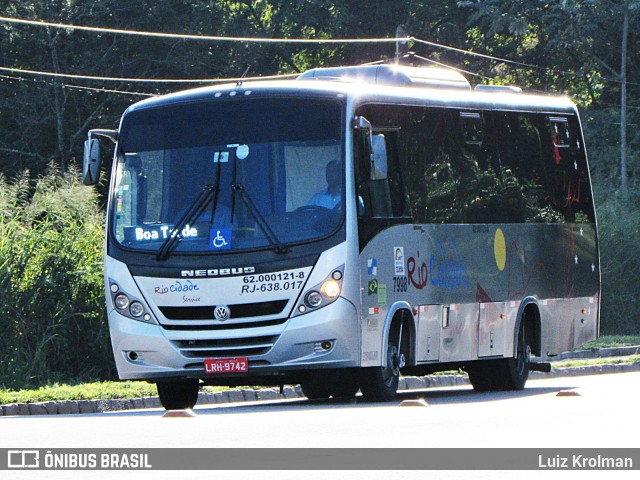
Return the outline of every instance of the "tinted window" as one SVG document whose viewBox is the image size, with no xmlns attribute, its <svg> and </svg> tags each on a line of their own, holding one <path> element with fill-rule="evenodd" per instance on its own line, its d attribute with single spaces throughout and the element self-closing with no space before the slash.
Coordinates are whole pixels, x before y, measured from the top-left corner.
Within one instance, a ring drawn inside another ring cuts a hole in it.
<svg viewBox="0 0 640 480">
<path fill-rule="evenodd" d="M 415 223 L 449 223 L 592 222 L 594 218 L 591 189 L 580 129 L 576 118 L 529 113 L 484 111 L 463 111 L 434 108 L 382 105 L 366 105 L 359 113 L 367 118 L 375 129 L 386 129 L 396 132 L 398 164 L 405 187 L 397 192 L 404 192 Z"/>
</svg>

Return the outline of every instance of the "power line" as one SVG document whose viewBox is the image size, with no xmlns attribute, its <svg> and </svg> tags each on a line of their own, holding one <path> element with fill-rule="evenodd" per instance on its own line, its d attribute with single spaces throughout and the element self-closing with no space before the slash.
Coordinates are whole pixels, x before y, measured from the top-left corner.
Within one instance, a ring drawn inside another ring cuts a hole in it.
<svg viewBox="0 0 640 480">
<path fill-rule="evenodd" d="M 188 40 L 213 41 L 228 41 L 262 43 L 311 43 L 315 44 L 328 43 L 388 43 L 408 39 L 386 38 L 346 39 L 320 39 L 298 38 L 267 38 L 245 37 L 217 36 L 155 32 L 129 30 L 110 28 L 86 26 L 49 22 L 37 20 L 20 19 L 0 16 L 0 22 L 47 27 L 69 30 L 74 30 L 87 31 L 99 33 L 106 33 L 152 37 Z"/>
<path fill-rule="evenodd" d="M 485 80 L 491 81 L 495 79 L 479 74 L 466 70 L 462 69 L 443 63 L 412 53 L 413 54 L 407 55 L 410 57 L 417 58 L 417 59 L 449 69 L 463 73 L 473 76 L 479 77 Z"/>
<path fill-rule="evenodd" d="M 100 88 L 88 87 L 80 86 L 76 85 L 62 84 L 62 87 L 65 88 L 79 90 L 96 92 L 101 93 L 110 93 L 125 94 L 137 96 L 143 96 L 152 97 L 157 95 L 150 93 L 134 92 L 126 91 L 112 89 Z"/>
<path fill-rule="evenodd" d="M 109 82 L 149 83 L 224 83 L 228 82 L 232 83 L 240 80 L 240 78 L 144 78 L 106 77 L 95 75 L 78 75 L 70 73 L 66 73 L 46 72 L 38 70 L 29 70 L 18 68 L 0 67 L 0 71 L 13 73 L 35 75 L 50 77 L 65 78 L 70 78 L 76 80 L 95 80 Z M 262 77 L 245 77 L 241 79 L 247 81 L 252 80 L 273 80 L 298 76 L 297 72 L 291 74 L 273 75 Z"/>
<path fill-rule="evenodd" d="M 30 70 L 5 67 L 0 67 L 0 71 L 12 72 L 20 74 L 29 74 L 34 75 L 74 79 L 79 80 L 89 80 L 108 81 L 138 83 L 213 83 L 232 82 L 239 81 L 241 78 L 195 79 L 162 79 L 111 77 L 82 75 Z M 284 74 L 280 75 L 257 77 L 244 77 L 243 80 L 269 80 L 296 76 L 299 74 Z"/>
<path fill-rule="evenodd" d="M 353 43 L 386 43 L 402 41 L 412 41 L 424 45 L 499 62 L 527 68 L 531 68 L 555 74 L 559 74 L 576 77 L 586 77 L 582 74 L 550 68 L 503 58 L 450 46 L 413 37 L 379 38 L 372 38 L 356 39 L 352 38 L 338 39 L 267 38 L 245 37 L 216 36 L 140 31 L 77 25 L 6 17 L 0 16 L 0 22 L 73 30 L 164 38 L 170 38 L 186 40 L 270 43 L 313 43 L 318 44 L 329 43 L 333 44 L 340 43 L 346 44 Z M 29 70 L 11 69 L 0 66 L 0 70 L 38 75 L 61 76 L 59 77 L 89 80 L 129 82 L 186 83 L 210 83 L 239 81 L 239 78 L 225 79 L 148 79 L 90 76 L 33 71 Z M 259 77 L 244 78 L 243 80 L 263 80 L 290 77 L 294 75 Z M 469 71 L 459 70 L 472 75 L 487 79 L 489 78 Z M 618 79 L 607 79 L 606 82 L 623 83 Z M 438 62 L 424 58 L 422 60 L 437 64 Z M 633 82 L 625 82 L 630 85 L 640 85 Z"/>
<path fill-rule="evenodd" d="M 64 83 L 65 84 L 56 84 L 64 88 L 82 90 L 103 93 L 110 93 L 125 94 L 139 96 L 155 96 L 157 94 L 141 92 L 136 92 L 112 89 L 81 86 L 68 84 Z M 51 82 L 47 82 L 46 80 L 37 80 L 20 77 L 5 75 L 0 75 L 0 79 L 12 81 L 33 82 L 35 81 L 49 85 L 55 85 Z"/>
<path fill-rule="evenodd" d="M 250 42 L 265 43 L 313 43 L 317 44 L 328 43 L 372 43 L 377 42 L 386 43 L 402 41 L 410 41 L 438 48 L 499 62 L 507 63 L 519 66 L 538 69 L 566 75 L 581 76 L 573 72 L 552 69 L 535 65 L 462 49 L 425 40 L 413 36 L 392 38 L 338 39 L 265 38 L 247 37 L 216 36 L 140 31 L 57 23 L 35 20 L 20 19 L 0 16 L 0 21 L 10 23 L 49 27 L 70 30 L 90 31 L 91 32 L 166 38 L 189 40 Z"/>
<path fill-rule="evenodd" d="M 512 64 L 529 68 L 533 68 L 542 70 L 551 71 L 555 73 L 560 73 L 573 76 L 580 76 L 574 72 L 571 72 L 559 70 L 554 70 L 549 68 L 517 61 L 502 58 L 458 48 L 412 37 L 415 42 L 426 45 L 442 49 L 453 51 L 467 55 L 474 56 L 499 62 Z"/>
<path fill-rule="evenodd" d="M 462 49 L 421 39 L 414 37 L 410 38 L 417 43 L 418 43 L 467 55 L 474 56 L 502 63 L 512 64 L 518 66 L 540 70 L 550 73 L 576 77 L 586 77 L 586 74 L 581 74 L 579 73 L 545 67 L 533 64 L 526 63 L 489 55 Z M 620 80 L 616 79 L 605 79 L 604 81 L 615 83 L 624 83 Z M 628 85 L 640 85 L 640 83 L 627 82 Z"/>
</svg>

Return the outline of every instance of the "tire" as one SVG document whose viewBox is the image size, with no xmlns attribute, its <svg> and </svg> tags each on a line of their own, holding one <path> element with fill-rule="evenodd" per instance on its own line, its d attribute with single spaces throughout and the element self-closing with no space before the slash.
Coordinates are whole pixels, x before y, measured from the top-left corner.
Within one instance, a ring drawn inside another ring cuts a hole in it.
<svg viewBox="0 0 640 480">
<path fill-rule="evenodd" d="M 466 367 L 470 382 L 475 390 L 479 392 L 496 391 L 523 390 L 529 375 L 529 370 L 531 351 L 531 347 L 526 334 L 526 330 L 524 321 L 520 324 L 517 342 L 517 357 L 497 360 L 490 360 L 473 362 Z"/>
<path fill-rule="evenodd" d="M 157 389 L 161 404 L 167 410 L 192 409 L 198 401 L 199 383 L 198 379 L 186 379 L 188 380 L 169 381 L 157 382 Z"/>
<path fill-rule="evenodd" d="M 398 387 L 400 374 L 400 370 L 404 365 L 404 357 L 401 352 L 398 352 L 398 330 L 396 329 L 390 334 L 387 349 L 387 359 L 385 367 L 372 367 L 363 369 L 361 377 L 361 391 L 366 400 L 373 401 L 390 401 L 395 398 Z"/>
<path fill-rule="evenodd" d="M 301 383 L 301 388 L 304 395 L 310 399 L 328 399 L 329 397 L 338 398 L 351 398 L 355 396 L 360 388 L 359 379 L 339 372 L 338 374 L 319 377 L 309 381 Z"/>
<path fill-rule="evenodd" d="M 333 379 L 329 388 L 332 397 L 338 399 L 346 399 L 355 397 L 360 388 L 360 383 L 358 378 L 353 376 L 339 375 Z"/>
<path fill-rule="evenodd" d="M 466 368 L 469 378 L 474 390 L 478 392 L 484 392 L 502 390 L 499 377 L 501 368 L 500 369 L 499 361 L 478 361 L 471 364 Z"/>
<path fill-rule="evenodd" d="M 531 345 L 528 339 L 527 332 L 523 318 L 519 330 L 517 344 L 517 357 L 503 360 L 504 364 L 503 369 L 504 374 L 502 382 L 502 390 L 523 390 L 528 379 L 531 353 Z"/>
<path fill-rule="evenodd" d="M 302 392 L 307 398 L 311 400 L 324 399 L 328 399 L 331 395 L 327 382 L 324 378 L 319 378 L 307 382 L 303 382 L 300 384 Z"/>
</svg>

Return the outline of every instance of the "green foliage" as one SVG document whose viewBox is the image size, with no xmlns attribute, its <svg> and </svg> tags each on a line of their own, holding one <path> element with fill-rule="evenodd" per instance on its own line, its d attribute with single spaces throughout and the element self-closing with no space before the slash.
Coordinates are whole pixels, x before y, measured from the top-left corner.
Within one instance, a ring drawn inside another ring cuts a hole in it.
<svg viewBox="0 0 640 480">
<path fill-rule="evenodd" d="M 602 281 L 601 330 L 602 334 L 634 334 L 640 332 L 640 318 L 635 308 L 640 291 L 636 280 L 640 266 L 640 245 L 637 240 L 640 229 L 640 182 L 640 151 L 637 147 L 640 143 L 640 132 L 636 129 L 629 132 L 628 169 L 630 176 L 629 180 L 632 193 L 630 200 L 625 201 L 620 191 L 619 145 L 618 140 L 619 118 L 614 108 L 590 108 L 583 113 L 584 126 L 592 173 L 595 200 L 598 218 Z M 640 119 L 639 112 L 633 112 L 630 123 L 637 123 Z"/>
<path fill-rule="evenodd" d="M 77 385 L 59 384 L 53 384 L 34 389 L 23 389 L 15 391 L 9 390 L 0 390 L 0 404 L 40 402 L 62 400 L 125 399 L 155 396 L 157 392 L 155 385 L 143 382 L 91 382 Z"/>
<path fill-rule="evenodd" d="M 0 178 L 0 329 L 3 333 L 0 343 L 0 385 L 15 388 L 37 385 L 56 380 L 109 378 L 113 375 L 113 362 L 111 357 L 102 288 L 102 254 L 103 220 L 94 190 L 80 185 L 76 171 L 70 170 L 63 178 L 51 167 L 48 173 L 37 180 L 33 186 L 26 173 L 10 183 Z"/>
<path fill-rule="evenodd" d="M 636 346 L 640 345 L 640 335 L 603 335 L 596 340 L 587 343 L 577 348 L 576 350 L 580 350 L 596 348 L 627 347 L 625 346 Z"/>
<path fill-rule="evenodd" d="M 601 313 L 601 333 L 606 334 L 635 334 L 640 330 L 637 306 L 638 291 L 637 274 L 640 270 L 640 245 L 637 240 L 640 234 L 640 212 L 637 207 L 631 209 L 616 200 L 606 200 L 599 205 L 598 212 L 601 258 L 602 286 Z"/>
<path fill-rule="evenodd" d="M 616 365 L 640 362 L 640 355 L 629 355 L 631 356 L 617 357 L 586 359 L 578 359 L 554 362 L 552 367 L 557 368 L 579 367 L 595 365 Z"/>
</svg>

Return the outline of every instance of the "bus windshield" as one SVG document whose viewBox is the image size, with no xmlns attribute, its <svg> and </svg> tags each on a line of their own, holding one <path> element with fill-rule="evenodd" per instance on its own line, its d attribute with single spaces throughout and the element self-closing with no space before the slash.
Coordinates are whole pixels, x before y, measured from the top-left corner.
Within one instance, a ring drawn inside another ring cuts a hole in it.
<svg viewBox="0 0 640 480">
<path fill-rule="evenodd" d="M 197 252 L 222 253 L 246 249 L 275 248 L 282 253 L 282 246 L 321 238 L 332 234 L 342 223 L 344 208 L 344 164 L 342 106 L 338 101 L 287 98 L 255 99 L 221 100 L 136 110 L 124 117 L 120 131 L 112 209 L 112 233 L 118 243 L 127 248 L 156 252 L 161 258 L 170 252 Z"/>
</svg>

